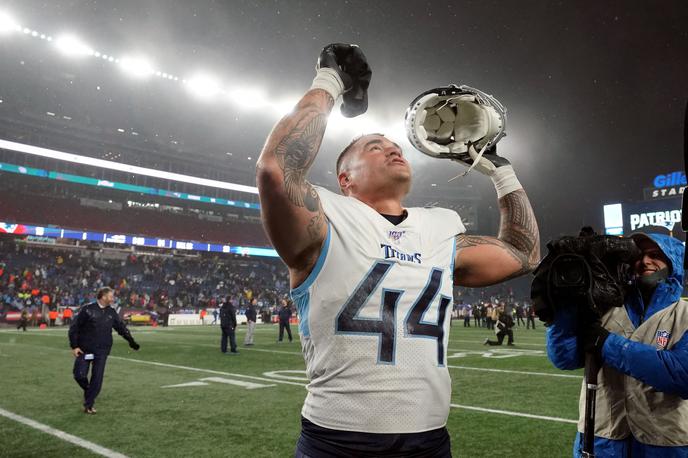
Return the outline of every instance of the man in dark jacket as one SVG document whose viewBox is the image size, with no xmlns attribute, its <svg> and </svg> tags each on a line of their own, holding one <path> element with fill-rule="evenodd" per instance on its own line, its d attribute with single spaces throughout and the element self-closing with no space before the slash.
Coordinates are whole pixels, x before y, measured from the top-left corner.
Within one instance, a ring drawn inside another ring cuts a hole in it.
<svg viewBox="0 0 688 458">
<path fill-rule="evenodd" d="M 514 346 L 513 331 L 514 322 L 511 314 L 505 312 L 504 306 L 500 307 L 495 330 L 498 340 L 497 342 L 486 339 L 484 343 L 485 345 L 496 346 L 494 345 L 501 346 L 503 343 L 504 337 L 508 335 L 508 346 Z"/>
<path fill-rule="evenodd" d="M 230 354 L 238 354 L 236 343 L 235 330 L 237 325 L 236 314 L 236 310 L 231 301 L 229 295 L 220 309 L 220 325 L 222 333 L 221 344 L 221 352 L 227 354 L 227 343 L 228 337 L 230 342 Z"/>
<path fill-rule="evenodd" d="M 27 325 L 29 317 L 29 316 L 28 312 L 26 308 L 24 308 L 21 313 L 19 324 L 18 323 L 17 329 L 23 328 L 23 330 L 25 333 L 27 329 Z"/>
<path fill-rule="evenodd" d="M 245 314 L 247 321 L 247 331 L 244 342 L 244 346 L 252 346 L 254 343 L 254 333 L 256 325 L 257 315 L 257 301 L 254 297 L 246 310 Z"/>
<path fill-rule="evenodd" d="M 132 349 L 138 350 L 139 346 L 135 341 L 124 323 L 116 312 L 111 306 L 114 302 L 114 292 L 111 288 L 105 287 L 97 291 L 97 300 L 83 306 L 78 313 L 69 330 L 69 340 L 75 360 L 73 371 L 74 378 L 84 391 L 84 413 L 95 415 L 96 411 L 93 407 L 95 400 L 101 389 L 106 362 L 113 343 L 112 334 L 113 327 L 127 342 Z M 87 379 L 89 370 L 91 368 L 91 380 Z"/>
<path fill-rule="evenodd" d="M 282 342 L 283 340 L 284 331 L 286 330 L 288 335 L 289 342 L 292 342 L 292 335 L 290 327 L 290 320 L 292 313 L 291 309 L 287 300 L 282 298 L 282 307 L 279 311 L 278 315 L 279 317 L 279 335 L 278 342 Z"/>
</svg>

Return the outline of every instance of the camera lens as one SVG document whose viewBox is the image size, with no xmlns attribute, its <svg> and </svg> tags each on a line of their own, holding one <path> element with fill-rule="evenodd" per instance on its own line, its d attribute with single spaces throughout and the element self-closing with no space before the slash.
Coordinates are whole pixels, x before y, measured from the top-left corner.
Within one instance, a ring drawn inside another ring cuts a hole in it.
<svg viewBox="0 0 688 458">
<path fill-rule="evenodd" d="M 553 267 L 554 271 L 554 280 L 557 286 L 562 287 L 580 287 L 586 285 L 586 267 L 580 259 L 572 258 L 559 258 Z"/>
</svg>

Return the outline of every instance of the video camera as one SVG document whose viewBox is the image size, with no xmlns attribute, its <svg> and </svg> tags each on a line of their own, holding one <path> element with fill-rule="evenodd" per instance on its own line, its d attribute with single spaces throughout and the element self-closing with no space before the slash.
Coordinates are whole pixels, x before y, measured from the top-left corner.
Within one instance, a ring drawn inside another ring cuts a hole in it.
<svg viewBox="0 0 688 458">
<path fill-rule="evenodd" d="M 548 324 L 553 322 L 556 310 L 564 308 L 578 308 L 581 313 L 593 319 L 600 318 L 612 308 L 622 306 L 629 287 L 633 282 L 633 267 L 636 260 L 640 258 L 640 251 L 632 239 L 624 237 L 595 235 L 575 237 L 568 236 L 549 242 L 547 246 L 549 252 L 536 269 L 531 287 L 531 298 L 534 311 L 540 320 Z"/>
</svg>

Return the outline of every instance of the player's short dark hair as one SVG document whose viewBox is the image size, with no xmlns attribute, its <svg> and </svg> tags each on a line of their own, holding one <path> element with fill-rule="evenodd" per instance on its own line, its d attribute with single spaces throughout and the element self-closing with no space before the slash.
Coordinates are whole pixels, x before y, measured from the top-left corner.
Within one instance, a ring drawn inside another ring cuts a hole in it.
<svg viewBox="0 0 688 458">
<path fill-rule="evenodd" d="M 376 135 L 385 136 L 381 133 L 371 133 L 369 134 L 365 134 L 355 137 L 344 149 L 339 155 L 336 162 L 336 171 L 337 175 L 341 172 L 340 168 L 343 161 L 346 156 L 353 148 L 356 143 L 362 138 L 369 135 Z"/>
<path fill-rule="evenodd" d="M 97 292 L 97 299 L 102 299 L 103 297 L 111 292 L 115 292 L 114 291 L 112 288 L 108 287 L 101 287 Z"/>
</svg>

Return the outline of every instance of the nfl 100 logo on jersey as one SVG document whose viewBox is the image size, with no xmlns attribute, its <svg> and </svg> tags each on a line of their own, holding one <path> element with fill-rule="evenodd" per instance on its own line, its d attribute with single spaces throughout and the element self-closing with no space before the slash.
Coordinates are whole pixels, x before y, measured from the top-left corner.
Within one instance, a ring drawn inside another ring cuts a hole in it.
<svg viewBox="0 0 688 458">
<path fill-rule="evenodd" d="M 405 230 L 389 230 L 388 233 L 388 239 L 393 243 L 397 245 L 399 245 L 406 232 Z"/>
<path fill-rule="evenodd" d="M 664 330 L 658 330 L 656 334 L 656 344 L 659 350 L 660 349 L 666 349 L 669 339 L 671 335 L 668 331 Z"/>
</svg>

